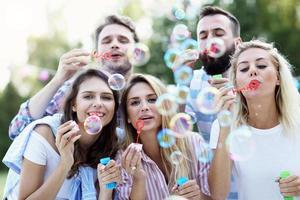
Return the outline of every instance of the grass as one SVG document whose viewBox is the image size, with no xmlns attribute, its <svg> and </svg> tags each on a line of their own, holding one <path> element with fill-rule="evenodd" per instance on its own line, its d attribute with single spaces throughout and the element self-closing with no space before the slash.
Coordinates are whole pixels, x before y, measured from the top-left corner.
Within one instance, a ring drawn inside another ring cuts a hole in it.
<svg viewBox="0 0 300 200">
<path fill-rule="evenodd" d="M 0 171 L 0 196 L 2 200 L 3 192 L 4 188 L 7 174 L 7 171 Z"/>
</svg>

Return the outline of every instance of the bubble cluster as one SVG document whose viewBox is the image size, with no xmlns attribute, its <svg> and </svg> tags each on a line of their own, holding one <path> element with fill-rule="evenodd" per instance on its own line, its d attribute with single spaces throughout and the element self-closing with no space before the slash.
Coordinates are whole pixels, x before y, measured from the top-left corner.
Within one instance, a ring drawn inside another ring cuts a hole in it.
<svg viewBox="0 0 300 200">
<path fill-rule="evenodd" d="M 164 148 L 168 148 L 174 145 L 175 143 L 175 137 L 174 137 L 172 132 L 173 132 L 172 130 L 168 129 L 163 129 L 161 130 L 160 130 L 157 136 L 158 141 L 160 146 Z"/>
<path fill-rule="evenodd" d="M 108 80 L 109 87 L 113 90 L 122 90 L 124 87 L 126 83 L 124 76 L 120 74 L 114 74 L 110 76 Z"/>
<path fill-rule="evenodd" d="M 84 123 L 84 127 L 87 133 L 91 135 L 96 135 L 96 134 L 100 133 L 101 129 L 102 129 L 102 125 L 101 120 L 98 116 L 94 115 L 90 116 L 86 118 Z"/>
</svg>

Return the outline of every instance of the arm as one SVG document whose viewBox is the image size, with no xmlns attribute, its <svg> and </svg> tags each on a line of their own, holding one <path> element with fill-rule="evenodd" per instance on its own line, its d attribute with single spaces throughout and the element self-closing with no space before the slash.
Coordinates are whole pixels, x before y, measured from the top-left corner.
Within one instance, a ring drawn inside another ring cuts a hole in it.
<svg viewBox="0 0 300 200">
<path fill-rule="evenodd" d="M 17 115 L 13 119 L 10 124 L 9 129 L 9 138 L 13 139 L 18 136 L 23 129 L 30 123 L 35 120 L 40 118 L 45 115 L 52 115 L 59 110 L 61 100 L 62 100 L 67 89 L 67 86 L 63 87 L 58 90 L 58 88 L 62 86 L 65 81 L 72 77 L 74 73 L 84 65 L 88 63 L 89 54 L 80 50 L 72 50 L 61 57 L 59 65 L 57 72 L 51 81 L 40 91 L 29 100 L 22 104 Z M 79 63 L 75 65 L 71 65 L 70 63 Z"/>
<path fill-rule="evenodd" d="M 226 140 L 229 133 L 230 129 L 229 127 L 225 128 L 221 128 L 218 143 L 216 149 L 214 153 L 214 158 L 213 158 L 209 173 L 208 180 L 212 197 L 214 199 L 219 200 L 225 200 L 230 190 L 231 172 L 232 162 L 229 156 L 229 153 L 226 147 Z"/>
<path fill-rule="evenodd" d="M 55 142 L 51 130 L 48 126 L 43 125 L 36 128 L 36 132 L 44 137 L 54 149 L 58 149 L 58 151 L 61 157 L 57 167 L 45 181 L 44 176 L 47 160 L 44 148 L 37 148 L 40 152 L 39 151 L 38 155 L 44 155 L 44 160 L 41 165 L 28 160 L 26 154 L 23 162 L 22 167 L 20 182 L 20 186 L 19 199 L 55 199 L 63 183 L 67 176 L 70 169 L 74 162 L 73 154 L 74 150 L 74 142 L 80 138 L 80 135 L 77 135 L 78 129 L 72 129 L 75 125 L 71 123 L 67 122 L 59 127 L 57 135 Z M 27 153 L 30 157 L 30 153 L 35 153 L 36 148 L 39 144 L 39 142 L 36 142 L 35 149 Z"/>
</svg>

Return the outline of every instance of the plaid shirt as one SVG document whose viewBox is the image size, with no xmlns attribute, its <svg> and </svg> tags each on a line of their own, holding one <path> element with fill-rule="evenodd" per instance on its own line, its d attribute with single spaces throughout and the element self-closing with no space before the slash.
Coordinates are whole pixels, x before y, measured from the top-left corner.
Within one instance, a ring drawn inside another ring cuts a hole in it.
<svg viewBox="0 0 300 200">
<path fill-rule="evenodd" d="M 31 115 L 29 109 L 29 100 L 27 100 L 27 101 L 21 104 L 18 114 L 14 117 L 10 124 L 9 129 L 9 136 L 12 140 L 20 134 L 20 133 L 27 125 L 36 120 Z M 70 89 L 72 82 L 73 81 L 69 80 L 64 83 L 59 89 L 53 97 L 49 103 L 42 117 L 52 115 L 58 112 L 62 106 L 62 105 L 65 95 Z"/>
</svg>

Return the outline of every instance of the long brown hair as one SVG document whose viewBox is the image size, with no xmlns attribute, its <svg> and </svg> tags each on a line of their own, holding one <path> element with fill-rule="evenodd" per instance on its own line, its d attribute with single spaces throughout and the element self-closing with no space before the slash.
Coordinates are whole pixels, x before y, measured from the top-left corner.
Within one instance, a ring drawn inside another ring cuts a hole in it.
<svg viewBox="0 0 300 200">
<path fill-rule="evenodd" d="M 77 174 L 80 166 L 89 166 L 93 168 L 96 168 L 100 158 L 105 157 L 110 157 L 114 158 L 119 148 L 118 149 L 117 137 L 116 133 L 117 121 L 118 99 L 118 93 L 112 89 L 115 103 L 113 119 L 102 129 L 99 137 L 88 149 L 84 149 L 80 147 L 79 142 L 75 142 L 74 157 L 74 163 L 67 177 L 70 178 Z M 72 109 L 72 105 L 73 106 L 81 84 L 86 80 L 93 77 L 99 78 L 105 82 L 108 87 L 108 75 L 104 71 L 93 69 L 88 69 L 80 74 L 75 80 L 70 93 L 66 99 L 63 112 L 63 116 L 61 122 L 62 123 L 72 120 L 78 122 L 77 115 Z"/>
</svg>

